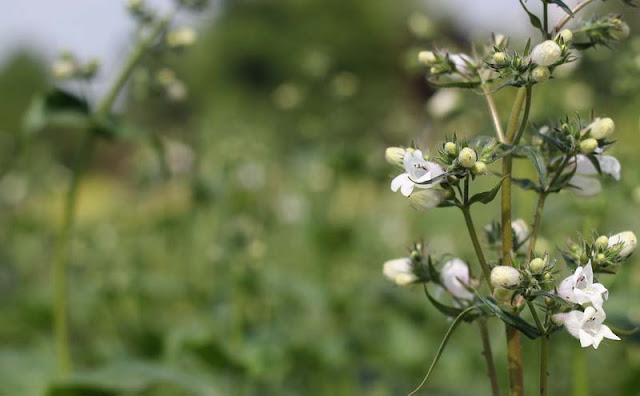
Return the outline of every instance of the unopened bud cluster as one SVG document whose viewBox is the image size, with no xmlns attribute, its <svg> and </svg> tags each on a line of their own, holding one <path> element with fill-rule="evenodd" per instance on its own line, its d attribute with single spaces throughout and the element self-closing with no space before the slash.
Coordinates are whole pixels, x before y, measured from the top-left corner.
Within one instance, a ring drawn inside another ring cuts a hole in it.
<svg viewBox="0 0 640 396">
<path fill-rule="evenodd" d="M 85 79 L 90 79 L 95 76 L 99 68 L 100 64 L 99 60 L 94 58 L 85 63 L 80 62 L 72 53 L 64 52 L 52 63 L 51 70 L 53 77 L 58 80 L 66 80 L 78 78 Z"/>
<path fill-rule="evenodd" d="M 569 240 L 567 244 L 568 248 L 563 254 L 565 258 L 576 265 L 585 265 L 591 261 L 594 272 L 611 273 L 616 273 L 621 264 L 628 260 L 634 251 L 637 245 L 637 239 L 634 233 L 630 231 L 625 231 L 611 236 L 603 235 L 596 235 L 588 239 L 581 239 L 577 242 Z"/>
</svg>

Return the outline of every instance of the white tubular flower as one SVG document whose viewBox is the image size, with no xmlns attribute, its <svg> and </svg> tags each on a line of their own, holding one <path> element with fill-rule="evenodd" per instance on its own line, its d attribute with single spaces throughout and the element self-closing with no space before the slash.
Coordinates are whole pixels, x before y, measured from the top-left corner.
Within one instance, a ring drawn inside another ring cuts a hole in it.
<svg viewBox="0 0 640 396">
<path fill-rule="evenodd" d="M 385 150 L 385 158 L 388 163 L 396 166 L 403 167 L 403 163 L 406 150 L 400 147 L 390 147 Z"/>
<path fill-rule="evenodd" d="M 591 196 L 596 195 L 601 192 L 602 188 L 600 181 L 594 176 L 598 175 L 597 169 L 585 155 L 579 154 L 576 157 L 576 161 L 573 166 L 577 167 L 576 172 L 570 181 L 571 189 L 577 196 Z M 620 180 L 621 165 L 615 157 L 604 155 L 595 155 L 598 161 L 602 172 L 611 176 L 616 180 Z"/>
<path fill-rule="evenodd" d="M 610 117 L 598 118 L 593 119 L 595 120 L 589 124 L 584 132 L 586 133 L 586 130 L 589 130 L 591 137 L 598 140 L 603 139 L 609 136 L 614 132 L 615 128 L 615 123 Z"/>
<path fill-rule="evenodd" d="M 399 190 L 405 196 L 410 196 L 415 186 L 426 189 L 431 188 L 440 183 L 440 179 L 428 184 L 421 184 L 433 179 L 445 173 L 441 166 L 436 163 L 425 160 L 420 150 L 416 150 L 411 153 L 406 152 L 403 161 L 405 172 L 393 179 L 391 183 L 391 190 L 395 192 Z"/>
<path fill-rule="evenodd" d="M 454 64 L 457 71 L 461 73 L 465 74 L 470 72 L 469 64 L 474 64 L 473 59 L 465 54 L 462 53 L 458 54 L 449 54 L 449 58 Z"/>
<path fill-rule="evenodd" d="M 582 347 L 593 346 L 594 349 L 597 349 L 603 339 L 620 340 L 620 338 L 614 334 L 608 326 L 603 324 L 607 314 L 602 310 L 597 310 L 592 307 L 587 307 L 583 312 L 575 310 L 568 313 L 562 313 L 554 315 L 554 319 L 562 323 L 571 335 L 579 339 Z"/>
<path fill-rule="evenodd" d="M 429 189 L 429 190 L 418 191 L 410 195 L 409 200 L 411 206 L 415 209 L 421 211 L 432 209 L 436 207 L 441 203 L 442 203 L 447 193 L 446 191 L 442 190 Z"/>
<path fill-rule="evenodd" d="M 636 247 L 637 243 L 637 239 L 634 233 L 630 231 L 625 231 L 612 236 L 608 240 L 608 246 L 609 248 L 622 244 L 624 245 L 618 255 L 622 258 L 626 258 L 630 256 L 634 251 Z"/>
<path fill-rule="evenodd" d="M 454 297 L 458 299 L 469 300 L 473 300 L 474 296 L 464 285 L 470 285 L 469 269 L 466 263 L 462 260 L 458 258 L 453 258 L 445 263 L 441 271 L 441 281 L 446 290 Z"/>
<path fill-rule="evenodd" d="M 519 285 L 521 281 L 521 277 L 519 271 L 513 267 L 507 266 L 497 266 L 492 269 L 490 276 L 490 280 L 491 284 L 495 287 L 507 288 L 511 288 Z"/>
<path fill-rule="evenodd" d="M 608 297 L 608 291 L 601 283 L 593 283 L 593 271 L 590 261 L 585 267 L 578 267 L 574 274 L 564 279 L 557 289 L 558 295 L 567 301 L 583 305 L 590 302 L 596 309 L 601 309 L 603 303 Z"/>
<path fill-rule="evenodd" d="M 384 263 L 383 269 L 383 273 L 386 277 L 400 286 L 406 286 L 418 280 L 418 277 L 414 274 L 412 262 L 410 258 L 400 258 L 398 259 L 390 260 Z"/>
<path fill-rule="evenodd" d="M 516 238 L 517 244 L 520 245 L 528 238 L 529 234 L 529 227 L 525 220 L 518 218 L 512 222 L 512 227 L 513 233 Z"/>
<path fill-rule="evenodd" d="M 547 40 L 534 47 L 531 53 L 531 58 L 532 62 L 540 66 L 549 66 L 553 65 L 559 61 L 562 55 L 562 51 L 559 45 L 555 41 L 551 40 Z"/>
</svg>

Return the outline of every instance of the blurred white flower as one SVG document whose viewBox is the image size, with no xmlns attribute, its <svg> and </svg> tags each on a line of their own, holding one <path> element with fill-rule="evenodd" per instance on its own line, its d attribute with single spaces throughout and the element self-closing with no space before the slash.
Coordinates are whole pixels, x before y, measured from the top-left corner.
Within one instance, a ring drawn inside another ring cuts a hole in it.
<svg viewBox="0 0 640 396">
<path fill-rule="evenodd" d="M 591 303 L 595 308 L 601 309 L 603 303 L 608 297 L 608 291 L 601 283 L 593 283 L 593 271 L 590 261 L 585 267 L 578 267 L 574 274 L 564 279 L 557 288 L 558 295 L 564 299 L 571 302 L 583 305 L 584 304 Z"/>
<path fill-rule="evenodd" d="M 469 269 L 466 263 L 462 260 L 458 258 L 453 258 L 445 263 L 440 273 L 441 281 L 446 290 L 456 299 L 473 300 L 474 296 L 464 285 L 470 286 L 470 282 Z"/>
<path fill-rule="evenodd" d="M 586 156 L 582 154 L 577 154 L 575 163 L 572 165 L 576 167 L 576 172 L 570 181 L 570 190 L 579 196 L 592 196 L 601 192 L 602 188 L 601 183 L 596 177 L 598 173 L 596 168 Z M 615 157 L 604 155 L 595 155 L 597 160 L 603 173 L 611 176 L 616 180 L 620 180 L 621 165 Z"/>
<path fill-rule="evenodd" d="M 534 47 L 531 53 L 531 61 L 536 64 L 540 66 L 549 66 L 553 65 L 559 61 L 562 55 L 562 50 L 558 44 L 553 40 L 547 40 L 539 44 Z"/>
<path fill-rule="evenodd" d="M 53 63 L 51 69 L 53 77 L 57 79 L 62 80 L 74 77 L 79 71 L 79 67 L 77 63 L 74 59 L 65 57 L 55 60 Z"/>
<path fill-rule="evenodd" d="M 521 245 L 525 242 L 529 235 L 529 227 L 526 221 L 521 218 L 519 218 L 512 221 L 512 226 L 513 234 L 515 237 L 517 244 Z"/>
<path fill-rule="evenodd" d="M 562 323 L 571 335 L 579 339 L 582 347 L 592 346 L 596 350 L 604 337 L 613 340 L 620 340 L 620 338 L 614 334 L 608 326 L 603 324 L 607 314 L 602 310 L 597 310 L 592 307 L 587 307 L 583 312 L 575 310 L 568 313 L 562 313 L 554 315 L 554 319 Z"/>
<path fill-rule="evenodd" d="M 182 82 L 178 80 L 175 80 L 166 87 L 167 98 L 171 101 L 176 102 L 180 102 L 186 99 L 188 92 L 186 85 Z"/>
<path fill-rule="evenodd" d="M 276 203 L 276 210 L 280 219 L 283 223 L 292 224 L 297 223 L 305 217 L 307 210 L 307 206 L 303 197 L 299 194 L 290 193 L 280 196 Z"/>
<path fill-rule="evenodd" d="M 473 64 L 474 63 L 473 59 L 469 56 L 463 53 L 457 54 L 449 54 L 449 58 L 454 64 L 457 71 L 463 74 L 466 74 L 470 72 L 469 64 Z"/>
<path fill-rule="evenodd" d="M 415 209 L 421 211 L 432 209 L 438 206 L 444 199 L 447 193 L 446 191 L 442 190 L 429 189 L 415 192 L 410 195 L 409 200 L 411 206 Z"/>
<path fill-rule="evenodd" d="M 197 32 L 193 28 L 187 27 L 182 27 L 171 31 L 167 33 L 166 38 L 167 45 L 171 47 L 187 47 L 193 45 L 197 39 Z"/>
<path fill-rule="evenodd" d="M 437 119 L 443 118 L 449 115 L 460 107 L 462 100 L 459 90 L 445 89 L 440 89 L 426 102 L 426 109 L 429 115 Z"/>
<path fill-rule="evenodd" d="M 388 278 L 400 286 L 406 286 L 418 280 L 418 278 L 413 271 L 413 265 L 410 258 L 400 258 L 398 259 L 390 260 L 384 263 L 383 270 L 383 274 Z"/>
<path fill-rule="evenodd" d="M 255 162 L 246 162 L 236 169 L 236 178 L 242 188 L 248 191 L 256 191 L 262 188 L 265 184 L 265 170 L 263 165 Z"/>
<path fill-rule="evenodd" d="M 608 240 L 608 247 L 610 248 L 618 245 L 623 244 L 621 251 L 619 253 L 619 257 L 626 258 L 633 253 L 635 249 L 637 244 L 637 240 L 636 236 L 633 232 L 629 231 L 625 231 L 611 236 Z"/>
<path fill-rule="evenodd" d="M 405 196 L 410 196 L 415 186 L 426 189 L 431 188 L 440 183 L 440 179 L 428 184 L 417 184 L 426 182 L 435 178 L 443 174 L 444 170 L 437 163 L 426 161 L 420 150 L 416 150 L 411 153 L 407 152 L 404 157 L 404 164 L 405 172 L 393 179 L 391 183 L 391 190 L 395 192 L 399 190 Z"/>
</svg>

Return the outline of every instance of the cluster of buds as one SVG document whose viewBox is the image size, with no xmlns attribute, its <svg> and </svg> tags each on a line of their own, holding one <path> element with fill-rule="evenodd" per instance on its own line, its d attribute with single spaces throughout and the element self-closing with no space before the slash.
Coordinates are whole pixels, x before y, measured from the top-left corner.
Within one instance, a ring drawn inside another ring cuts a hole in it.
<svg viewBox="0 0 640 396">
<path fill-rule="evenodd" d="M 585 49 L 600 45 L 609 46 L 610 43 L 626 39 L 630 33 L 630 29 L 627 23 L 621 19 L 621 15 L 614 14 L 604 16 L 596 17 L 586 22 L 576 33 L 586 35 L 587 42 L 574 43 L 574 47 L 581 49 Z"/>
<path fill-rule="evenodd" d="M 415 243 L 410 250 L 409 257 L 406 257 L 390 260 L 384 263 L 383 268 L 383 274 L 389 279 L 399 286 L 407 286 L 412 284 L 428 282 L 431 278 L 427 264 L 431 257 L 424 254 L 424 247 L 422 243 Z"/>
<path fill-rule="evenodd" d="M 585 126 L 580 119 L 570 119 L 567 117 L 564 121 L 554 128 L 543 127 L 539 132 L 542 139 L 540 142 L 546 141 L 551 143 L 553 147 L 557 148 L 564 154 L 571 156 L 578 154 L 589 155 L 595 153 L 600 153 L 613 142 L 607 140 L 613 133 L 615 129 L 615 123 L 611 118 L 605 117 L 597 117 Z"/>
<path fill-rule="evenodd" d="M 590 262 L 595 273 L 616 273 L 620 265 L 629 259 L 636 247 L 637 243 L 637 239 L 634 233 L 630 231 L 625 231 L 612 236 L 600 235 L 595 235 L 588 239 L 581 238 L 579 242 L 569 240 L 567 244 L 568 250 L 563 251 L 562 253 L 566 261 L 573 266 L 585 265 Z"/>
<path fill-rule="evenodd" d="M 475 61 L 469 56 L 462 53 L 454 54 L 450 54 L 446 52 L 436 51 L 421 51 L 418 55 L 418 60 L 421 65 L 428 67 L 430 74 L 436 76 L 447 75 L 469 79 L 477 73 L 479 67 Z"/>
<path fill-rule="evenodd" d="M 554 289 L 554 283 L 555 261 L 550 261 L 548 253 L 541 257 L 537 257 L 526 263 L 521 266 L 523 277 L 522 287 L 524 291 L 522 294 L 526 297 L 536 298 L 532 293 L 539 290 L 550 291 Z"/>
<path fill-rule="evenodd" d="M 499 146 L 495 140 L 490 140 L 486 142 L 481 142 L 473 147 L 466 141 L 458 141 L 455 135 L 453 139 L 444 141 L 439 148 L 440 162 L 447 166 L 447 172 L 450 174 L 449 181 L 455 184 L 459 178 L 463 177 L 470 173 L 473 177 L 483 175 L 487 173 L 487 164 L 495 161 L 495 156 Z"/>
<path fill-rule="evenodd" d="M 85 63 L 80 62 L 71 52 L 63 52 L 53 63 L 51 67 L 51 71 L 54 78 L 58 80 L 66 80 L 78 78 L 83 79 L 89 79 L 95 76 L 101 63 L 96 59 L 92 59 Z"/>
</svg>

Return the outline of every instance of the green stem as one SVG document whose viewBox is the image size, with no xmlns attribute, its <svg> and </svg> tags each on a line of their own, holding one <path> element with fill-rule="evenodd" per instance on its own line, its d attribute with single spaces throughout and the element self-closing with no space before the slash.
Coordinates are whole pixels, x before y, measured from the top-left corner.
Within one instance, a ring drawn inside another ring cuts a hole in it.
<svg viewBox="0 0 640 396">
<path fill-rule="evenodd" d="M 586 355 L 582 349 L 574 348 L 573 353 L 574 353 L 573 362 L 573 396 L 588 396 L 590 392 L 589 391 L 589 383 L 587 371 Z"/>
<path fill-rule="evenodd" d="M 95 115 L 98 120 L 100 120 L 107 116 L 111 109 L 120 92 L 126 83 L 135 67 L 148 49 L 153 43 L 157 37 L 168 25 L 171 19 L 169 16 L 158 20 L 148 35 L 139 41 L 132 51 L 113 84 L 97 108 Z"/>
<path fill-rule="evenodd" d="M 511 221 L 511 183 L 512 157 L 510 154 L 503 157 L 502 170 L 502 175 L 504 179 L 501 190 L 501 214 L 502 236 L 502 259 L 503 265 L 512 265 L 511 258 L 512 245 L 513 241 Z M 518 330 L 506 324 L 506 332 L 508 348 L 508 365 L 510 389 L 511 396 L 524 396 L 523 383 L 522 360 L 520 337 Z M 527 88 L 523 87 L 518 90 L 512 109 L 506 134 L 508 144 L 514 140 L 523 106 L 530 90 Z M 527 120 L 523 119 L 521 124 L 526 124 Z"/>
<path fill-rule="evenodd" d="M 480 318 L 478 321 L 478 325 L 480 329 L 481 336 L 483 348 L 483 354 L 485 358 L 492 390 L 492 396 L 500 396 L 500 391 L 496 373 L 494 364 L 492 351 L 487 326 L 486 319 Z"/>
<path fill-rule="evenodd" d="M 546 39 L 550 38 L 549 37 L 548 22 L 548 4 L 546 0 L 543 0 L 543 27 L 545 38 Z"/>
<path fill-rule="evenodd" d="M 539 384 L 540 396 L 548 396 L 548 371 L 549 339 L 549 335 L 543 334 L 540 340 L 540 373 Z"/>
<path fill-rule="evenodd" d="M 469 207 L 465 206 L 462 209 L 462 210 L 469 235 L 471 239 L 474 249 L 482 270 L 484 278 L 487 282 L 490 289 L 493 293 L 493 287 L 490 281 L 490 269 L 485 257 L 477 235 L 473 221 L 470 212 Z"/>
<path fill-rule="evenodd" d="M 67 275 L 71 244 L 76 211 L 78 191 L 81 177 L 91 159 L 96 139 L 90 133 L 86 138 L 79 158 L 74 168 L 71 180 L 65 198 L 61 228 L 54 258 L 53 270 L 54 306 L 54 330 L 59 373 L 63 376 L 68 376 L 72 369 L 72 362 L 68 335 L 69 331 L 67 305 Z"/>
<path fill-rule="evenodd" d="M 538 197 L 538 201 L 535 214 L 531 233 L 529 237 L 529 242 L 526 259 L 528 263 L 531 261 L 534 250 L 541 221 L 544 205 L 546 199 L 547 193 L 541 192 Z"/>
</svg>

